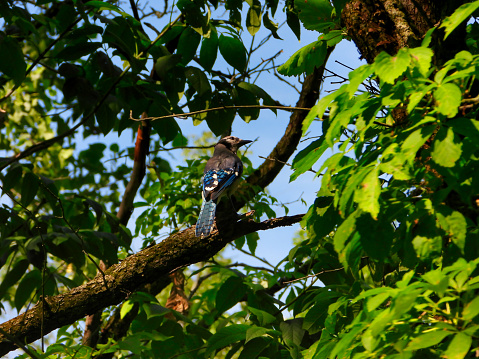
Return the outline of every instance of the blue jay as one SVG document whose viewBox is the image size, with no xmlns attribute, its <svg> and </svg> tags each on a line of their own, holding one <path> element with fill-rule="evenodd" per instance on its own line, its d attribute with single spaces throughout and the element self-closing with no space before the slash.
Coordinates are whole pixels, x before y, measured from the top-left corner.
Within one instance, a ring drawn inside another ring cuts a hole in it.
<svg viewBox="0 0 479 359">
<path fill-rule="evenodd" d="M 207 162 L 204 172 L 202 191 L 203 202 L 196 226 L 196 237 L 208 236 L 212 229 L 214 221 L 216 206 L 221 196 L 224 194 L 225 190 L 229 193 L 234 189 L 233 185 L 240 177 L 243 171 L 243 164 L 236 154 L 239 148 L 244 145 L 253 141 L 250 140 L 242 140 L 233 136 L 228 136 L 223 138 L 215 145 L 214 154 Z"/>
</svg>

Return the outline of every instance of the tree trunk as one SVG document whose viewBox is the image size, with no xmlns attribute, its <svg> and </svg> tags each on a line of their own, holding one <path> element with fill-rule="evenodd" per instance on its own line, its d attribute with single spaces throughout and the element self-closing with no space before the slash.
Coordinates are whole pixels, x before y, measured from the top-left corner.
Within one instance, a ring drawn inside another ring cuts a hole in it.
<svg viewBox="0 0 479 359">
<path fill-rule="evenodd" d="M 379 53 L 385 51 L 393 56 L 403 47 L 415 47 L 420 45 L 422 40 L 429 29 L 440 24 L 443 19 L 454 11 L 465 0 L 381 0 L 377 1 L 369 0 L 352 0 L 346 4 L 341 14 L 343 25 L 347 28 L 348 34 L 356 44 L 361 55 L 368 63 L 372 63 Z M 440 65 L 454 56 L 454 54 L 466 48 L 465 41 L 465 24 L 450 34 L 447 40 L 443 42 L 444 32 L 440 29 L 436 29 L 432 40 L 436 56 L 436 65 Z"/>
</svg>

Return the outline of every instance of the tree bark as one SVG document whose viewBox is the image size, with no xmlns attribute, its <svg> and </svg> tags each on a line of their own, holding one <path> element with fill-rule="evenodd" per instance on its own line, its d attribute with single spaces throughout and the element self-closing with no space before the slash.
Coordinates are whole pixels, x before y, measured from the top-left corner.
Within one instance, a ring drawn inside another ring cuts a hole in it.
<svg viewBox="0 0 479 359">
<path fill-rule="evenodd" d="M 450 14 L 460 5 L 466 1 L 462 0 L 381 0 L 377 1 L 369 0 L 352 0 L 346 4 L 341 14 L 342 23 L 346 27 L 348 34 L 354 41 L 361 55 L 368 63 L 372 63 L 377 55 L 383 50 L 393 56 L 403 47 L 413 47 L 420 46 L 422 40 L 429 29 L 440 24 L 443 19 Z M 459 51 L 466 48 L 465 43 L 465 25 L 454 31 L 446 41 L 442 41 L 444 34 L 442 30 L 436 29 L 432 44 L 436 54 L 436 64 L 441 65 Z"/>
</svg>

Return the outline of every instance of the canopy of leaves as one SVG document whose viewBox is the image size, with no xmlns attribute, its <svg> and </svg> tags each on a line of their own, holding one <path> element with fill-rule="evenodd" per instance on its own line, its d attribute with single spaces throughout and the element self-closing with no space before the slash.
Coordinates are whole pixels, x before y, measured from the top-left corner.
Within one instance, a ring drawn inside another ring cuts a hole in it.
<svg viewBox="0 0 479 359">
<path fill-rule="evenodd" d="M 464 49 L 441 63 L 435 46 L 471 19 L 479 5 L 478 0 L 459 7 L 437 27 L 422 36 L 422 46 L 401 48 L 396 54 L 382 52 L 370 63 L 350 71 L 340 87 L 319 100 L 300 125 L 307 145 L 292 161 L 291 185 L 315 165 L 318 191 L 287 258 L 276 264 L 263 260 L 264 267 L 233 262 L 218 255 L 184 270 L 192 284 L 176 279 L 168 301 L 164 280 L 148 284 L 135 293 L 123 293 L 127 299 L 119 308 L 105 307 L 97 330 L 102 336 L 84 344 L 76 322 L 60 328 L 46 349 L 28 345 L 12 331 L 0 331 L 0 345 L 20 345 L 27 356 L 180 358 L 473 358 L 479 345 L 479 228 L 479 125 L 478 116 L 479 28 L 473 20 L 468 23 Z M 129 174 L 137 169 L 114 159 L 133 155 L 118 145 L 95 138 L 136 128 L 141 114 L 154 118 L 151 151 L 160 151 L 167 145 L 182 149 L 187 143 L 176 115 L 191 111 L 194 123 L 204 121 L 216 136 L 228 133 L 237 116 L 247 122 L 258 119 L 260 105 L 273 107 L 278 103 L 251 79 L 257 68 L 274 65 L 274 57 L 252 65 L 252 46 L 245 46 L 243 26 L 252 37 L 264 26 L 277 39 L 278 26 L 271 20 L 280 4 L 276 1 L 177 1 L 154 39 L 146 33 L 145 8 L 130 15 L 115 2 L 87 1 L 39 2 L 13 2 L 0 5 L 3 27 L 0 36 L 0 57 L 0 148 L 5 155 L 0 161 L 3 201 L 0 211 L 0 309 L 15 308 L 18 312 L 82 285 L 131 254 L 132 238 L 143 237 L 145 248 L 166 233 L 177 235 L 195 223 L 201 201 L 198 189 L 208 152 L 200 148 L 176 169 L 160 156 L 150 158 L 147 176 L 134 203 L 139 212 L 134 226 L 117 213 L 128 187 Z M 299 37 L 300 23 L 319 34 L 318 40 L 303 47 L 277 70 L 285 76 L 310 75 L 323 66 L 334 46 L 348 37 L 340 19 L 346 1 L 287 1 L 284 5 L 288 27 Z M 256 218 L 277 216 L 271 206 L 277 200 L 261 188 L 248 188 Z M 254 232 L 235 240 L 234 247 L 256 258 L 259 236 Z M 257 174 L 250 161 L 243 157 L 248 180 Z M 189 310 L 167 304 L 181 298 Z M 313 133 L 312 122 L 321 120 L 321 133 Z M 215 143 L 209 135 L 198 142 Z M 192 264 L 187 257 L 179 268 Z"/>
</svg>

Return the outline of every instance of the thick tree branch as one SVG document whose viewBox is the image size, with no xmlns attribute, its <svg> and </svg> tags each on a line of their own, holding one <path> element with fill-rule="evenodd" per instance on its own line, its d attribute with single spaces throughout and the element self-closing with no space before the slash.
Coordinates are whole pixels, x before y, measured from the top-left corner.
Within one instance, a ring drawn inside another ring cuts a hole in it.
<svg viewBox="0 0 479 359">
<path fill-rule="evenodd" d="M 31 309 L 20 315 L 0 325 L 0 329 L 24 343 L 28 343 L 40 338 L 40 329 L 43 314 L 43 325 L 45 334 L 111 305 L 115 305 L 119 303 L 140 287 L 185 266 L 209 259 L 230 242 L 242 236 L 256 231 L 291 225 L 299 222 L 303 218 L 303 214 L 270 219 L 259 223 L 249 219 L 238 222 L 230 222 L 227 231 L 221 228 L 206 239 L 196 237 L 194 226 L 170 236 L 160 243 L 145 249 L 138 253 L 127 258 L 122 262 L 112 266 L 105 272 L 105 276 L 98 275 L 92 280 L 64 294 L 45 298 L 44 302 L 46 306 L 43 311 L 41 301 Z M 17 349 L 17 345 L 0 334 L 0 356 Z"/>
<path fill-rule="evenodd" d="M 129 219 L 134 208 L 134 199 L 145 175 L 146 171 L 146 159 L 149 150 L 151 126 L 149 121 L 142 121 L 138 129 L 134 155 L 134 163 L 129 183 L 127 185 L 117 216 L 121 224 L 127 225 Z M 146 113 L 144 113 L 142 117 L 146 117 Z"/>
</svg>

